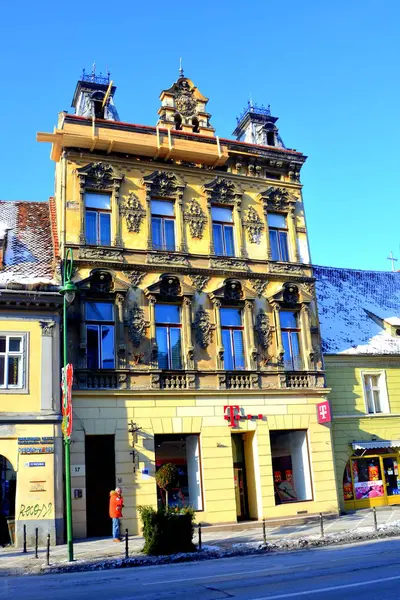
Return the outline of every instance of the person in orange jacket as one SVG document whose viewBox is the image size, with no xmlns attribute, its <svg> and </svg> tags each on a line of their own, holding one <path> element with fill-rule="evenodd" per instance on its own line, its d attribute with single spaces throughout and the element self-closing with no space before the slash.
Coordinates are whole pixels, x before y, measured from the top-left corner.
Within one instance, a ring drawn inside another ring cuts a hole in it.
<svg viewBox="0 0 400 600">
<path fill-rule="evenodd" d="M 109 515 L 112 520 L 112 528 L 113 538 L 114 542 L 121 542 L 120 529 L 120 518 L 122 517 L 123 499 L 122 492 L 121 488 L 117 487 L 116 489 L 111 491 L 110 494 Z"/>
</svg>

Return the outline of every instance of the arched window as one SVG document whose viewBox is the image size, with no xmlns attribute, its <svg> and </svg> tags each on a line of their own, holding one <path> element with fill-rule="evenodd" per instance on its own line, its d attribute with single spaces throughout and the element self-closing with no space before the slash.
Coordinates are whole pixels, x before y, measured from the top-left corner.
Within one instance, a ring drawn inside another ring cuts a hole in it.
<svg viewBox="0 0 400 600">
<path fill-rule="evenodd" d="M 192 129 L 194 133 L 199 133 L 200 129 L 199 128 L 199 121 L 197 117 L 193 117 L 192 122 Z"/>
<path fill-rule="evenodd" d="M 182 130 L 182 118 L 180 114 L 178 113 L 176 113 L 174 118 L 175 124 L 175 130 Z"/>
</svg>

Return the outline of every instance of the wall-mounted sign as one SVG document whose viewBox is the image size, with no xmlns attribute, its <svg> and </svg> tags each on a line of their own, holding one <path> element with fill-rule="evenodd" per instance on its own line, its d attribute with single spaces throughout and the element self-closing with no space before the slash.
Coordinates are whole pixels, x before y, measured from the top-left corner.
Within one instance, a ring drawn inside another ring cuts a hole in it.
<svg viewBox="0 0 400 600">
<path fill-rule="evenodd" d="M 331 410 L 329 401 L 325 401 L 317 404 L 317 416 L 318 422 L 319 424 L 323 424 L 328 423 L 332 421 Z"/>
<path fill-rule="evenodd" d="M 46 463 L 44 462 L 28 462 L 30 463 L 25 463 L 25 466 L 28 467 L 44 467 Z"/>
<path fill-rule="evenodd" d="M 18 441 L 18 445 L 47 445 L 54 444 L 54 437 L 19 437 L 17 441 Z"/>
<path fill-rule="evenodd" d="M 73 488 L 72 491 L 72 496 L 74 499 L 78 499 L 85 498 L 85 489 L 81 488 Z"/>
<path fill-rule="evenodd" d="M 52 446 L 23 446 L 18 449 L 18 450 L 20 454 L 54 454 L 54 447 Z"/>
<path fill-rule="evenodd" d="M 224 406 L 224 418 L 228 423 L 228 427 L 237 427 L 240 420 L 252 420 L 257 419 L 262 420 L 264 415 L 260 414 L 256 415 L 248 414 L 246 415 L 243 408 L 238 405 L 232 405 L 230 406 Z"/>
<path fill-rule="evenodd" d="M 30 492 L 45 492 L 46 490 L 46 481 L 30 481 Z"/>
<path fill-rule="evenodd" d="M 71 476 L 85 476 L 85 465 L 71 465 Z"/>
</svg>

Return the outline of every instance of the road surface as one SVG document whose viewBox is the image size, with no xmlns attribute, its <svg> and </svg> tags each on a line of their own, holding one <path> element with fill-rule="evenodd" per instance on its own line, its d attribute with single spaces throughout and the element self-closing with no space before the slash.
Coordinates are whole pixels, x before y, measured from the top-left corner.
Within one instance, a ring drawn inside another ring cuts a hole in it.
<svg viewBox="0 0 400 600">
<path fill-rule="evenodd" d="M 53 600 L 66 599 L 81 600 L 85 599 L 106 600 L 112 599 L 157 600 L 221 600 L 225 599 L 242 600 L 336 600 L 350 597 L 354 600 L 396 599 L 400 598 L 400 540 L 388 540 L 343 547 L 314 549 L 287 554 L 239 557 L 193 563 L 122 569 L 107 571 L 53 575 L 10 577 L 0 577 L 0 598 L 35 600 L 46 597 Z"/>
</svg>

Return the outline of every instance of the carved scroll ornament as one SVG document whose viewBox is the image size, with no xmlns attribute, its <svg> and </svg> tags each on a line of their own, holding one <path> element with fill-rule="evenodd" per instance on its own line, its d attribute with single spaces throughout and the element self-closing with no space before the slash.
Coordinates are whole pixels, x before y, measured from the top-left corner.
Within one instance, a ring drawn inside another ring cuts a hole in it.
<svg viewBox="0 0 400 600">
<path fill-rule="evenodd" d="M 120 211 L 121 215 L 125 217 L 126 222 L 129 233 L 130 232 L 140 233 L 141 224 L 145 216 L 146 212 L 142 206 L 137 196 L 132 192 L 125 198 L 121 202 Z"/>
<path fill-rule="evenodd" d="M 252 243 L 260 244 L 261 238 L 261 233 L 264 229 L 264 225 L 261 219 L 256 211 L 252 206 L 248 209 L 246 218 L 243 221 L 243 225 L 247 232 L 249 240 Z"/>
</svg>

